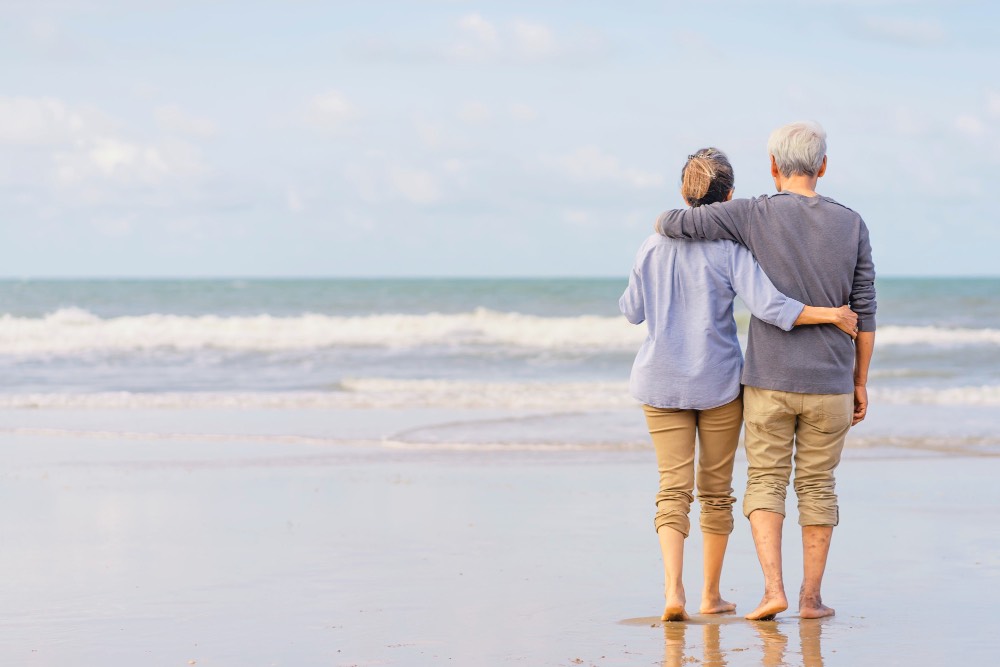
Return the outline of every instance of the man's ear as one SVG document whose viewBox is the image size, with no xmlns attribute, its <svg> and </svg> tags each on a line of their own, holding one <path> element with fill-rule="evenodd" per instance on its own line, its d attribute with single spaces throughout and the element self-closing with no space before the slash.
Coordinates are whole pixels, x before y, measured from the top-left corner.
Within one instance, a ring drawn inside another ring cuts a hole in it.
<svg viewBox="0 0 1000 667">
<path fill-rule="evenodd" d="M 725 201 L 731 201 L 734 193 L 734 189 L 731 189 L 728 193 L 726 197 Z"/>
<path fill-rule="evenodd" d="M 783 187 L 781 174 L 776 164 L 775 159 L 773 155 L 769 155 L 770 159 L 771 167 L 771 174 L 777 191 L 780 192 L 782 191 Z"/>
<path fill-rule="evenodd" d="M 827 169 L 828 160 L 827 162 L 827 156 L 824 156 L 822 163 L 817 173 L 817 178 L 824 176 Z"/>
</svg>

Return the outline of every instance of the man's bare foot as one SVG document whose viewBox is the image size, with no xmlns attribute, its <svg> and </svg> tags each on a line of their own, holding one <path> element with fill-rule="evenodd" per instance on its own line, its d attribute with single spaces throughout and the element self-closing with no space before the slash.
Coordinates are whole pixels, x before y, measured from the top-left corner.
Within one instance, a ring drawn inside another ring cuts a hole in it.
<svg viewBox="0 0 1000 667">
<path fill-rule="evenodd" d="M 800 617 L 804 619 L 815 619 L 827 617 L 835 615 L 835 610 L 820 603 L 817 607 L 800 607 Z"/>
<path fill-rule="evenodd" d="M 750 620 L 770 621 L 774 619 L 777 614 L 787 610 L 788 606 L 787 599 L 784 594 L 778 595 L 765 595 L 758 607 L 744 617 Z"/>
<path fill-rule="evenodd" d="M 827 617 L 835 615 L 835 610 L 823 604 L 820 595 L 811 595 L 801 594 L 799 604 L 800 617 L 806 619 L 814 619 Z"/>
<path fill-rule="evenodd" d="M 723 599 L 717 594 L 713 595 L 703 595 L 701 605 L 699 609 L 699 613 L 704 614 L 715 614 L 731 612 L 735 611 L 737 605 Z"/>
<path fill-rule="evenodd" d="M 679 605 L 668 603 L 661 618 L 662 621 L 673 622 L 680 622 L 689 620 L 689 616 L 686 612 L 683 604 Z"/>
</svg>

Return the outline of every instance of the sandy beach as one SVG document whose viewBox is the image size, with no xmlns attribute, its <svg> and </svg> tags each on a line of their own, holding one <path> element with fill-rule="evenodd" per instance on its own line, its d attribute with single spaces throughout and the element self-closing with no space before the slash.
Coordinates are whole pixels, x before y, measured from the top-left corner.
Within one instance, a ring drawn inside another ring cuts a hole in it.
<svg viewBox="0 0 1000 667">
<path fill-rule="evenodd" d="M 997 649 L 989 594 L 1000 580 L 1000 537 L 994 529 L 1000 502 L 1000 458 L 872 448 L 848 450 L 839 478 L 842 523 L 836 532 L 824 598 L 839 611 L 833 619 L 800 622 L 792 609 L 771 623 L 750 623 L 737 616 L 695 617 L 687 624 L 661 624 L 661 569 L 651 518 L 656 479 L 651 450 L 447 450 L 390 446 L 371 440 L 331 439 L 331 432 L 365 431 L 359 424 L 318 411 L 248 412 L 237 411 L 191 412 L 2 412 L 4 543 L 0 558 L 5 577 L 0 654 L 6 664 L 31 665 L 495 665 L 900 665 L 989 664 Z M 722 587 L 743 613 L 758 601 L 761 583 L 746 520 L 737 520 Z M 785 555 L 790 596 L 801 573 L 794 505 L 789 502 Z M 696 592 L 700 584 L 699 539 L 694 532 L 688 548 L 686 587 Z M 416 422 L 441 415 L 396 413 L 397 422 Z M 282 438 L 253 436 L 262 432 L 299 434 Z M 743 465 L 738 463 L 736 489 L 742 486 Z"/>
</svg>

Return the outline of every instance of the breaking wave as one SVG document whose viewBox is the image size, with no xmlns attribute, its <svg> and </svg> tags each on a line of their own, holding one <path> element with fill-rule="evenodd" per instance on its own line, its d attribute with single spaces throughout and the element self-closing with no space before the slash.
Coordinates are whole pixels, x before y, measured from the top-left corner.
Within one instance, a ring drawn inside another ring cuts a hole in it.
<svg viewBox="0 0 1000 667">
<path fill-rule="evenodd" d="M 0 409 L 383 409 L 421 408 L 582 411 L 637 407 L 638 403 L 629 396 L 627 382 L 488 382 L 441 380 L 406 380 L 374 378 L 344 379 L 335 391 L 227 392 L 168 392 L 18 393 L 0 394 Z M 902 388 L 871 388 L 872 399 L 883 403 L 987 406 L 1000 405 L 1000 384 L 943 388 L 918 387 Z"/>
<path fill-rule="evenodd" d="M 645 327 L 629 325 L 623 318 L 595 316 L 545 317 L 480 309 L 460 314 L 382 314 L 363 316 L 337 316 L 314 314 L 286 317 L 266 315 L 232 317 L 156 314 L 102 318 L 79 308 L 64 308 L 38 319 L 0 315 L 0 354 L 22 355 L 45 354 L 70 354 L 89 351 L 199 350 L 274 351 L 353 347 L 414 348 L 436 346 L 627 352 L 636 350 L 645 337 Z M 919 345 L 941 346 L 1000 345 L 1000 330 L 959 328 L 887 326 L 878 330 L 878 346 Z"/>
</svg>

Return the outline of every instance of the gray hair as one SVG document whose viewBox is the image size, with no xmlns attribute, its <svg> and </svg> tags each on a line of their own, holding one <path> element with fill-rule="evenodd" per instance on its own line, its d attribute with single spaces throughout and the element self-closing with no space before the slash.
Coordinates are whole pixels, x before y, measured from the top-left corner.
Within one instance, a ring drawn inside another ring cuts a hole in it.
<svg viewBox="0 0 1000 667">
<path fill-rule="evenodd" d="M 769 138 L 767 147 L 769 154 L 773 156 L 779 172 L 786 177 L 794 175 L 816 176 L 822 165 L 826 152 L 826 132 L 819 123 L 812 121 L 800 121 L 783 126 L 773 131 Z"/>
</svg>

